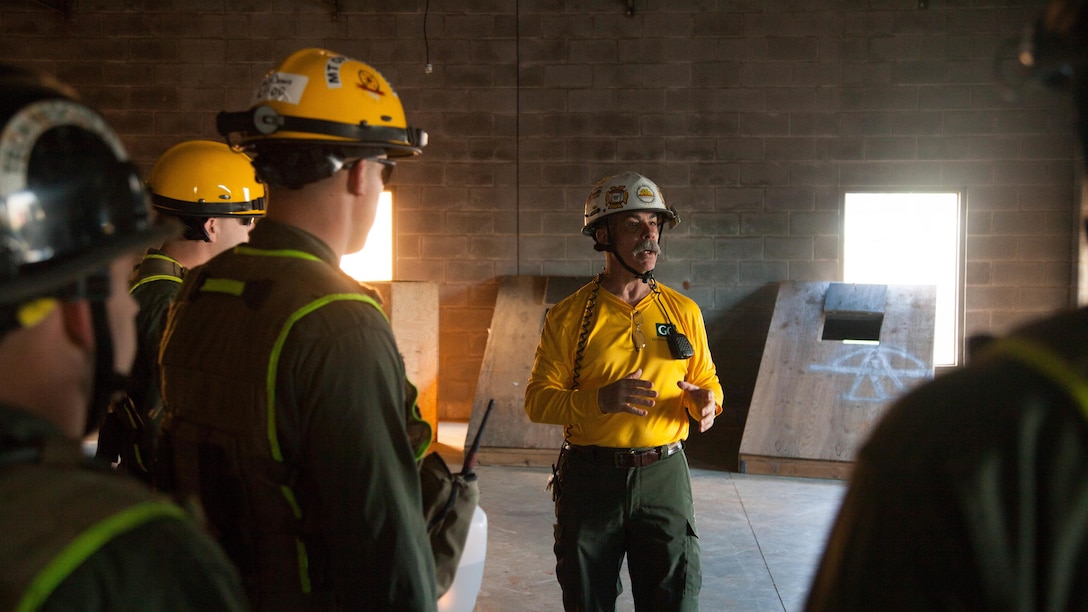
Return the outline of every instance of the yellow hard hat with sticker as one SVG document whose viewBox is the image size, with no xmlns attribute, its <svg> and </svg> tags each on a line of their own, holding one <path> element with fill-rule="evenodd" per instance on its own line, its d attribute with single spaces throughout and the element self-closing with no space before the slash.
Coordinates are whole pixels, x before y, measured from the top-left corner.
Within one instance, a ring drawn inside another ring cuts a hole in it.
<svg viewBox="0 0 1088 612">
<path fill-rule="evenodd" d="M 221 112 L 217 119 L 217 129 L 231 143 L 246 148 L 265 142 L 300 142 L 339 143 L 384 149 L 390 157 L 418 155 L 427 143 L 426 131 L 408 126 L 400 99 L 384 76 L 368 64 L 323 49 L 309 48 L 295 52 L 266 75 L 256 90 L 250 109 L 245 112 Z"/>
</svg>

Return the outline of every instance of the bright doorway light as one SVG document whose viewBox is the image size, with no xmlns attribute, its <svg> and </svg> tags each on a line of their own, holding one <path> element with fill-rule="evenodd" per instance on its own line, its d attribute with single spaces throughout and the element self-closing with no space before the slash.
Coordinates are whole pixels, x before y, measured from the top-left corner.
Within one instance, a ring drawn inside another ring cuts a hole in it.
<svg viewBox="0 0 1088 612">
<path fill-rule="evenodd" d="M 393 201 L 391 192 L 385 191 L 381 194 L 378 204 L 376 217 L 363 249 L 357 253 L 345 255 L 341 258 L 340 268 L 358 281 L 393 281 L 393 232 L 392 215 Z"/>
<path fill-rule="evenodd" d="M 846 193 L 844 204 L 844 283 L 937 285 L 934 347 L 934 366 L 955 366 L 958 359 L 959 314 L 960 308 L 961 198 L 959 193 Z"/>
</svg>

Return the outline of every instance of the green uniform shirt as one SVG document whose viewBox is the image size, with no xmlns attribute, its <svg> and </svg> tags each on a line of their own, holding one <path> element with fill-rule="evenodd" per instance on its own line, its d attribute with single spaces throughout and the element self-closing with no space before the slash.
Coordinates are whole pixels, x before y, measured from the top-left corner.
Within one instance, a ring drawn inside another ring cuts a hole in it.
<svg viewBox="0 0 1088 612">
<path fill-rule="evenodd" d="M 906 610 L 1088 610 L 1088 480 L 1088 311 L 1083 310 L 1039 322 L 996 342 L 968 367 L 939 377 L 898 401 L 886 414 L 858 454 L 850 484 L 814 582 L 806 608 L 811 611 Z"/>
<path fill-rule="evenodd" d="M 174 504 L 121 475 L 82 460 L 80 444 L 64 440 L 50 423 L 22 411 L 0 405 L 0 515 L 0 528 L 6 535 L 0 539 L 0 599 L 5 610 L 90 610 L 236 611 L 248 608 L 236 570 L 217 545 Z"/>
<path fill-rule="evenodd" d="M 164 444 L 170 442 L 175 420 L 202 431 L 230 432 L 239 456 L 231 459 L 232 448 L 219 447 L 228 461 L 245 461 L 240 474 L 231 473 L 253 503 L 268 504 L 257 509 L 238 507 L 238 486 L 210 481 L 224 475 L 200 467 L 198 490 L 213 521 L 226 520 L 239 529 L 304 530 L 305 548 L 281 547 L 283 539 L 261 534 L 255 551 L 243 540 L 223 543 L 238 561 L 249 592 L 261 607 L 284 606 L 295 593 L 331 596 L 343 609 L 434 610 L 437 601 L 434 564 L 423 517 L 415 451 L 406 432 L 406 375 L 388 321 L 377 307 L 359 299 L 322 299 L 359 286 L 338 271 L 334 252 L 318 238 L 294 227 L 265 219 L 251 232 L 249 241 L 190 271 L 171 311 L 160 362 L 167 415 Z M 310 294 L 299 298 L 315 307 L 287 314 L 263 301 L 263 296 L 282 296 L 301 284 L 294 274 L 329 266 L 337 282 L 323 291 L 315 273 L 307 276 Z M 254 517 L 286 516 L 285 495 L 302 524 L 253 524 Z M 193 482 L 198 460 L 174 454 L 175 471 L 188 470 L 182 481 Z M 270 573 L 290 577 L 272 584 L 247 571 L 247 559 Z M 258 354 L 269 336 L 267 325 L 276 325 L 277 354 Z M 272 442 L 270 457 L 251 454 Z M 276 469 L 286 470 L 288 478 L 274 483 Z M 271 378 L 270 397 L 265 397 L 265 371 Z M 246 279 L 244 291 L 229 274 Z M 280 331 L 284 316 L 291 323 Z"/>
<path fill-rule="evenodd" d="M 161 418 L 162 404 L 160 395 L 157 363 L 164 325 L 169 308 L 180 287 L 186 270 L 182 265 L 159 249 L 149 249 L 133 272 L 130 293 L 140 306 L 137 318 L 138 353 L 131 372 L 128 393 L 142 416 L 149 417 L 152 429 L 148 439 L 154 439 Z M 164 273 L 151 273 L 156 270 Z"/>
</svg>

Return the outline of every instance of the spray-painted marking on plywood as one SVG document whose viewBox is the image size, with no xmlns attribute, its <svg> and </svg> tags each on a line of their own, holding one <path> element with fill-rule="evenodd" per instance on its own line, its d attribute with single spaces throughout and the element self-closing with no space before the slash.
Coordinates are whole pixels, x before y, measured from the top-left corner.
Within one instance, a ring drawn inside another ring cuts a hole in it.
<svg viewBox="0 0 1088 612">
<path fill-rule="evenodd" d="M 820 371 L 853 376 L 853 382 L 848 391 L 840 397 L 848 401 L 881 402 L 897 396 L 907 389 L 906 379 L 930 378 L 931 372 L 925 363 L 904 350 L 877 346 L 860 348 L 838 358 L 827 364 L 810 365 L 809 371 Z"/>
</svg>

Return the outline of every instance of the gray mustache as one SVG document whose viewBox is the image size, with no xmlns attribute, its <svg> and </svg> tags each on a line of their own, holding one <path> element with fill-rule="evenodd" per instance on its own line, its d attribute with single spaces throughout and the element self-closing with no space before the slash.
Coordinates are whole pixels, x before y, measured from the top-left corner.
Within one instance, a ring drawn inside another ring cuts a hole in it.
<svg viewBox="0 0 1088 612">
<path fill-rule="evenodd" d="M 656 255 L 660 255 L 661 251 L 660 247 L 657 242 L 649 239 L 646 239 L 637 244 L 633 250 L 632 254 L 636 256 L 643 251 L 651 251 Z"/>
</svg>

